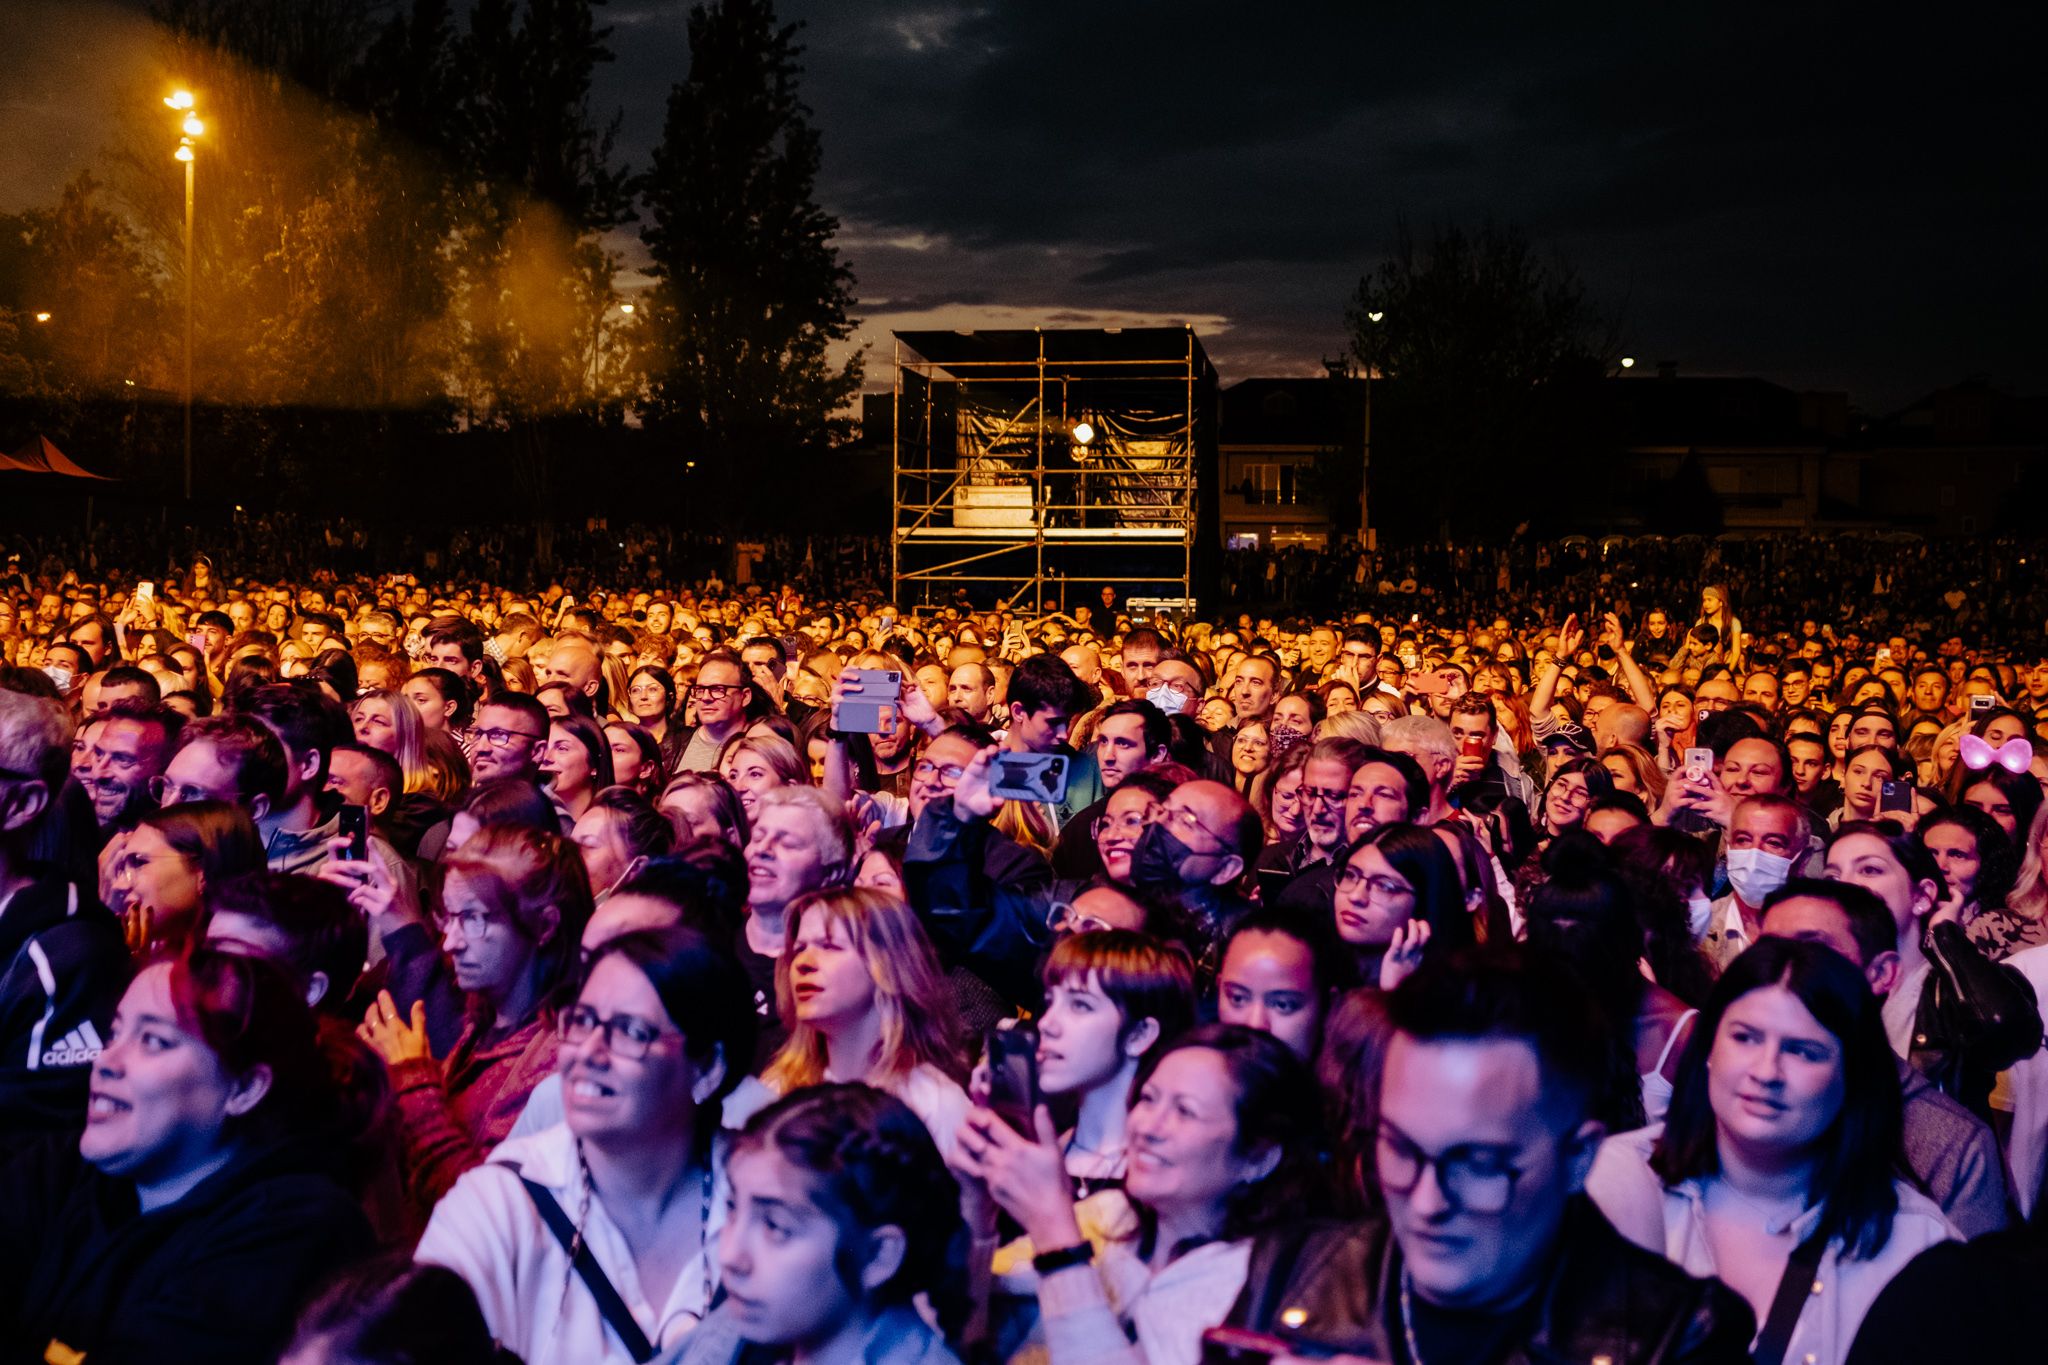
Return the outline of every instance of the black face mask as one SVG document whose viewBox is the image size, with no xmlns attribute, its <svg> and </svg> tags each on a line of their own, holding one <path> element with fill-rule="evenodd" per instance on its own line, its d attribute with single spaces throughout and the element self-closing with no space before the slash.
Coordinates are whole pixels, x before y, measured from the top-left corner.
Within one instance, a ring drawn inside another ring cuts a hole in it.
<svg viewBox="0 0 2048 1365">
<path fill-rule="evenodd" d="M 1189 883 L 1182 870 L 1187 860 L 1198 855 L 1169 831 L 1163 824 L 1149 824 L 1141 833 L 1132 850 L 1130 878 L 1134 885 L 1143 889 L 1178 892 Z"/>
</svg>

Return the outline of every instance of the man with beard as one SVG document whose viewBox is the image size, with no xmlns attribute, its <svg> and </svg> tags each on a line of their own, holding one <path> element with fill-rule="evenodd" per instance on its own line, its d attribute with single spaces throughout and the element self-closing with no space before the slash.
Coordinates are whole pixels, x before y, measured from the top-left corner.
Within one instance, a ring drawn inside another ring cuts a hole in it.
<svg viewBox="0 0 2048 1365">
<path fill-rule="evenodd" d="M 92 735 L 84 781 L 103 837 L 124 833 L 157 807 L 149 792 L 151 781 L 162 774 L 184 718 L 179 713 L 162 707 L 132 702 L 120 702 L 101 713 L 99 729 Z"/>
</svg>

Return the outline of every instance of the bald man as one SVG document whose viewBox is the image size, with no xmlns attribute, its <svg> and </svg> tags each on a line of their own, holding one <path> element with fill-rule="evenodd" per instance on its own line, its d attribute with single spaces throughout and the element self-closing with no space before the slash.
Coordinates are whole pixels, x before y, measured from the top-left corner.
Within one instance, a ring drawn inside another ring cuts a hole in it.
<svg viewBox="0 0 2048 1365">
<path fill-rule="evenodd" d="M 544 659 L 536 663 L 536 676 L 540 686 L 558 682 L 587 697 L 597 698 L 602 679 L 597 651 L 590 641 L 580 636 L 559 637 Z"/>
</svg>

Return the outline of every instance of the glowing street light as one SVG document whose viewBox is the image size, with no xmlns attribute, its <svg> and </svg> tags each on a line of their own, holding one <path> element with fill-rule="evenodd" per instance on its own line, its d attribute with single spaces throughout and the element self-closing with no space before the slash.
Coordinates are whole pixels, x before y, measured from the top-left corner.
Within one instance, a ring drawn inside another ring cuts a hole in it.
<svg viewBox="0 0 2048 1365">
<path fill-rule="evenodd" d="M 1636 362 L 1633 356 L 1625 356 L 1620 359 L 1620 367 L 1625 370 L 1634 368 Z"/>
<path fill-rule="evenodd" d="M 1380 311 L 1373 311 L 1366 315 L 1369 322 L 1377 324 L 1384 319 L 1384 313 Z"/>
<path fill-rule="evenodd" d="M 49 322 L 53 315 L 47 311 L 39 311 L 34 314 L 34 320 L 40 324 Z"/>
<path fill-rule="evenodd" d="M 190 90 L 178 89 L 165 97 L 164 102 L 169 109 L 185 114 L 180 123 L 182 135 L 172 157 L 185 167 L 185 260 L 186 296 L 184 351 L 184 497 L 189 502 L 193 489 L 193 447 L 192 436 L 194 305 L 194 269 L 195 141 L 205 133 L 205 125 L 195 111 L 196 101 Z"/>
<path fill-rule="evenodd" d="M 622 303 L 620 306 L 621 313 L 629 316 L 634 314 L 636 309 L 635 305 L 631 303 Z"/>
</svg>

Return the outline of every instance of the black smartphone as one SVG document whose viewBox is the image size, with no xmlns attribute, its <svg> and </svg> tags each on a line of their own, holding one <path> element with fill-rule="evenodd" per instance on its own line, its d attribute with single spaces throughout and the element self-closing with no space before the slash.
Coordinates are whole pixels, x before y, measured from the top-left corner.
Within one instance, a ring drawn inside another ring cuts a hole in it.
<svg viewBox="0 0 2048 1365">
<path fill-rule="evenodd" d="M 998 753 L 991 766 L 990 787 L 992 795 L 1001 800 L 1056 803 L 1064 797 L 1067 785 L 1069 761 L 1067 755 L 1055 753 Z"/>
<path fill-rule="evenodd" d="M 1913 811 L 1914 785 L 1894 778 L 1885 778 L 1881 783 L 1878 809 L 1880 813 L 1899 812 L 1909 814 Z"/>
<path fill-rule="evenodd" d="M 880 734 L 893 726 L 894 716 L 901 703 L 901 673 L 895 670 L 855 669 L 855 681 L 842 688 L 840 700 L 833 708 L 832 728 L 840 732 Z"/>
<path fill-rule="evenodd" d="M 990 1078 L 989 1108 L 1016 1132 L 1028 1138 L 1036 1139 L 1035 1113 L 1042 1100 L 1039 1089 L 1036 1059 L 1038 1037 L 1035 1028 L 1020 1025 L 1012 1027 L 992 1027 L 987 1034 L 986 1057 Z"/>
<path fill-rule="evenodd" d="M 358 862 L 366 861 L 368 856 L 368 841 L 370 830 L 369 814 L 365 806 L 354 804 L 344 804 L 339 810 L 339 833 L 349 840 L 349 845 L 341 860 Z"/>
</svg>

